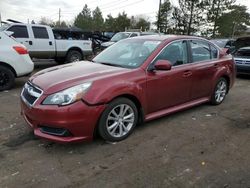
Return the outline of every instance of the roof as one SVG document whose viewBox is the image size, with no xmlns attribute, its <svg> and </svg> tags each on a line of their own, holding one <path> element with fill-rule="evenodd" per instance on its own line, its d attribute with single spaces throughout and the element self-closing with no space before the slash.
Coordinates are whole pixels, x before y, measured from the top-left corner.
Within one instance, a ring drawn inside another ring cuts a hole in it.
<svg viewBox="0 0 250 188">
<path fill-rule="evenodd" d="M 154 40 L 163 41 L 169 39 L 199 39 L 206 40 L 206 39 L 199 37 L 194 36 L 178 35 L 162 35 L 158 34 L 160 35 L 149 35 L 134 37 L 128 39 L 132 39 L 135 38 L 139 39 L 150 40 Z"/>
</svg>

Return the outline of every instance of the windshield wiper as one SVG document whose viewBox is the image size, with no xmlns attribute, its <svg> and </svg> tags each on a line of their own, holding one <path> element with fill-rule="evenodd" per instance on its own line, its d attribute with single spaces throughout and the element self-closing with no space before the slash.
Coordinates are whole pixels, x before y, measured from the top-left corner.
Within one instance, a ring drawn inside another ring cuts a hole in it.
<svg viewBox="0 0 250 188">
<path fill-rule="evenodd" d="M 106 63 L 99 63 L 101 64 L 111 66 L 120 67 L 124 68 L 124 66 L 118 64 Z"/>
</svg>

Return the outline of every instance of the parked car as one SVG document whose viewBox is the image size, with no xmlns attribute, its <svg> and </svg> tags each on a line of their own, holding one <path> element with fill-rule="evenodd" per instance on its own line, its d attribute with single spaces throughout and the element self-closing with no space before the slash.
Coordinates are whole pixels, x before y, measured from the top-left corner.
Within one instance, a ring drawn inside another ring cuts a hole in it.
<svg viewBox="0 0 250 188">
<path fill-rule="evenodd" d="M 15 78 L 27 75 L 31 73 L 33 71 L 34 65 L 29 56 L 26 47 L 19 43 L 9 36 L 9 35 L 13 34 L 9 32 L 0 32 L 0 42 L 1 46 L 0 51 L 0 91 L 11 89 L 13 87 L 15 80 Z"/>
<path fill-rule="evenodd" d="M 235 40 L 233 39 L 211 39 L 210 41 L 215 44 L 221 48 L 227 48 L 228 49 L 232 47 Z"/>
<path fill-rule="evenodd" d="M 119 32 L 115 34 L 110 40 L 110 41 L 102 43 L 101 46 L 101 48 L 102 50 L 106 48 L 123 39 L 129 38 L 132 37 L 140 36 L 151 35 L 158 35 L 158 33 L 150 32 Z"/>
<path fill-rule="evenodd" d="M 10 31 L 14 32 L 13 37 L 15 37 L 17 41 L 21 43 L 27 47 L 31 58 L 46 59 L 56 59 L 59 63 L 66 62 L 71 62 L 75 61 L 82 60 L 84 56 L 91 55 L 92 53 L 92 42 L 89 40 L 85 40 L 74 38 L 75 37 L 63 38 L 64 37 L 59 38 L 58 34 L 56 35 L 57 39 L 55 39 L 54 34 L 50 26 L 35 24 L 11 23 L 13 24 L 5 25 L 0 28 L 0 30 L 5 31 Z"/>
<path fill-rule="evenodd" d="M 233 53 L 236 66 L 237 72 L 237 74 L 246 74 L 250 75 L 250 37 L 239 37 L 235 42 L 235 50 Z"/>
<path fill-rule="evenodd" d="M 210 102 L 215 105 L 222 103 L 233 84 L 235 79 L 235 68 L 232 56 L 225 53 L 212 43 L 202 38 L 186 36 L 143 36 L 123 40 L 113 45 L 96 56 L 92 62 L 82 62 L 50 68 L 37 73 L 31 77 L 24 87 L 21 96 L 21 104 L 22 114 L 27 123 L 34 129 L 34 134 L 40 137 L 59 142 L 74 142 L 92 140 L 94 133 L 98 132 L 103 139 L 110 141 L 121 141 L 130 135 L 139 122 L 152 120 L 199 104 Z"/>
</svg>

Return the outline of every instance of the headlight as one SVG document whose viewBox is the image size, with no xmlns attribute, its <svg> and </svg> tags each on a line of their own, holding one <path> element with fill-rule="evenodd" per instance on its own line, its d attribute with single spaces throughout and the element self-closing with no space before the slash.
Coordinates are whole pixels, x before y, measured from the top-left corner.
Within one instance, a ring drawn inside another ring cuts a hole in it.
<svg viewBox="0 0 250 188">
<path fill-rule="evenodd" d="M 75 102 L 76 101 L 81 100 L 81 99 L 88 90 L 92 84 L 93 83 L 90 82 L 86 83 L 72 87 L 57 93 L 50 95 L 44 100 L 42 104 L 47 105 L 58 105 L 62 106 L 71 104 Z"/>
</svg>

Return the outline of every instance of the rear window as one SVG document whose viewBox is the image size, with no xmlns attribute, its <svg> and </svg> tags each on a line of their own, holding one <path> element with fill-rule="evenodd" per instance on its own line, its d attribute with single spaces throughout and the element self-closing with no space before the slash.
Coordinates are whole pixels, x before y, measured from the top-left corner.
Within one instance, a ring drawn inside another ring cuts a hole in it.
<svg viewBox="0 0 250 188">
<path fill-rule="evenodd" d="M 14 26 L 10 27 L 7 31 L 11 31 L 15 33 L 12 35 L 12 36 L 16 38 L 29 38 L 27 28 L 26 26 Z"/>
<path fill-rule="evenodd" d="M 45 27 L 32 27 L 33 33 L 34 33 L 34 37 L 40 39 L 48 39 L 49 38 L 47 30 Z"/>
</svg>

